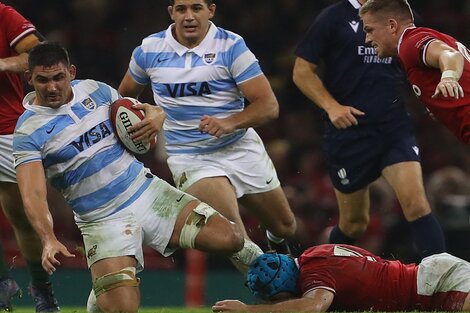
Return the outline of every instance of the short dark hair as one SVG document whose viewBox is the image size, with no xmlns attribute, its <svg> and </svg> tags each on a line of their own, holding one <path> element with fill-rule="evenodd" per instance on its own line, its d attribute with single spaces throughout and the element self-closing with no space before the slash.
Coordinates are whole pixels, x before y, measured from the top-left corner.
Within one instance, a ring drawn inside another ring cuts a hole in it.
<svg viewBox="0 0 470 313">
<path fill-rule="evenodd" d="M 57 64 L 61 63 L 69 67 L 70 63 L 69 55 L 67 51 L 63 46 L 58 43 L 53 43 L 45 42 L 36 46 L 29 51 L 28 64 L 29 70 L 32 70 L 34 67 L 39 66 L 50 67 Z"/>
<path fill-rule="evenodd" d="M 370 13 L 372 14 L 377 13 L 381 13 L 390 14 L 397 18 L 404 20 L 409 20 L 413 21 L 413 15 L 409 3 L 405 0 L 369 0 L 359 9 L 359 15 L 362 16 L 366 13 Z"/>
<path fill-rule="evenodd" d="M 216 1 L 214 0 L 204 0 L 204 1 L 208 6 L 214 3 Z M 175 0 L 169 0 L 169 5 L 172 6 L 174 5 Z"/>
</svg>

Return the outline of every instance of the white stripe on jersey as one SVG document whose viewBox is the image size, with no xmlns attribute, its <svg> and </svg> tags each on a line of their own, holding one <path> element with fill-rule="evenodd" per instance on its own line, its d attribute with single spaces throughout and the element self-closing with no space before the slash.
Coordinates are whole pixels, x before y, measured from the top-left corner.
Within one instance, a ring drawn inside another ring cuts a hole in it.
<svg viewBox="0 0 470 313">
<path fill-rule="evenodd" d="M 167 113 L 167 118 L 164 125 L 167 151 L 169 154 L 188 153 L 200 153 L 214 151 L 241 138 L 245 131 L 239 130 L 233 133 L 219 138 L 207 135 L 198 131 L 200 120 L 204 115 L 223 117 L 229 116 L 244 109 L 244 98 L 237 85 L 262 74 L 258 61 L 254 55 L 247 47 L 242 37 L 234 33 L 217 27 L 211 22 L 208 33 L 199 46 L 189 49 L 177 42 L 172 35 L 172 29 L 175 25 L 170 25 L 167 30 L 149 36 L 143 39 L 142 44 L 134 50 L 129 66 L 129 71 L 135 81 L 140 84 L 151 82 L 155 103 L 163 108 Z"/>
</svg>

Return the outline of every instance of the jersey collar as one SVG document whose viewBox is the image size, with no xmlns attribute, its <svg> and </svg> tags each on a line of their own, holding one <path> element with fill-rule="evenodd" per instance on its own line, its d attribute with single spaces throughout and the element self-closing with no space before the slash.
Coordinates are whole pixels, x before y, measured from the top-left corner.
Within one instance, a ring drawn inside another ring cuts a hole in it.
<svg viewBox="0 0 470 313">
<path fill-rule="evenodd" d="M 359 0 L 348 0 L 352 6 L 356 9 L 360 9 L 361 5 L 362 6 L 358 1 Z"/>
<path fill-rule="evenodd" d="M 181 44 L 173 37 L 172 30 L 174 24 L 171 24 L 166 31 L 165 37 L 165 41 L 172 47 L 179 56 L 181 56 L 188 52 L 192 52 L 196 54 L 201 57 L 206 51 L 209 44 L 215 36 L 217 27 L 213 22 L 209 21 L 209 29 L 206 35 L 202 41 L 199 45 L 193 48 L 188 48 Z"/>
<path fill-rule="evenodd" d="M 409 31 L 408 30 L 416 28 L 416 26 L 413 26 L 406 28 L 402 33 L 400 36 L 399 41 L 397 47 L 397 52 L 399 53 L 401 45 L 405 32 Z"/>
<path fill-rule="evenodd" d="M 35 101 L 36 96 L 36 92 L 34 91 L 29 92 L 24 98 L 23 101 L 23 105 L 25 109 L 28 109 L 34 112 L 49 115 L 53 115 L 68 114 L 69 111 L 72 105 L 76 102 L 75 97 L 75 93 L 72 86 L 73 93 L 73 97 L 71 101 L 63 105 L 58 108 L 52 108 L 44 106 L 31 104 Z"/>
</svg>

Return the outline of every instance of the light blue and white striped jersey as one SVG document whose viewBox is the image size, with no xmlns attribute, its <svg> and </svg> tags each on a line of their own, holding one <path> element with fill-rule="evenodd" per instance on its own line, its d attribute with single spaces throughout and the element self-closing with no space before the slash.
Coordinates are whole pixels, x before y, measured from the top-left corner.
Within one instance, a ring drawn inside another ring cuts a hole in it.
<svg viewBox="0 0 470 313">
<path fill-rule="evenodd" d="M 246 45 L 242 37 L 232 32 L 217 27 L 211 22 L 209 31 L 203 40 L 197 47 L 190 49 L 177 42 L 172 35 L 172 25 L 166 30 L 149 36 L 143 39 L 142 44 L 134 50 L 129 67 L 129 72 L 137 83 L 144 85 L 151 83 L 155 103 L 163 108 L 167 115 L 164 125 L 167 154 L 192 153 L 204 153 L 216 150 L 234 142 L 243 136 L 246 130 L 237 130 L 233 133 L 225 135 L 219 138 L 200 132 L 198 128 L 201 118 L 205 115 L 223 118 L 243 110 L 245 105 L 243 95 L 237 85 L 263 74 L 256 58 Z"/>
<path fill-rule="evenodd" d="M 13 147 L 16 167 L 22 164 L 35 161 L 42 161 L 48 182 L 62 193 L 76 216 L 83 220 L 92 221 L 113 214 L 131 204 L 147 187 L 151 180 L 145 176 L 147 169 L 117 141 L 110 119 L 110 104 L 121 97 L 116 90 L 103 83 L 92 80 L 76 80 L 72 82 L 73 98 L 70 102 L 56 109 L 32 104 L 36 96 L 35 92 L 29 93 L 22 102 L 26 109 L 18 121 L 14 134 Z"/>
</svg>

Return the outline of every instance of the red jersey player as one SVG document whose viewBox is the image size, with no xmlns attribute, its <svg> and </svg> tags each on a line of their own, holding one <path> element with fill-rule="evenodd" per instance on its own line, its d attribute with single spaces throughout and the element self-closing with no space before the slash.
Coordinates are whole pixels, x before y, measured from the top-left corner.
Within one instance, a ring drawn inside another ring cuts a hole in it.
<svg viewBox="0 0 470 313">
<path fill-rule="evenodd" d="M 428 28 L 415 27 L 410 7 L 406 0 L 369 0 L 359 11 L 366 34 L 366 42 L 371 44 L 376 50 L 379 57 L 398 56 L 406 72 L 415 93 L 430 112 L 463 142 L 470 144 L 470 72 L 470 53 L 464 45 L 452 37 Z"/>
<path fill-rule="evenodd" d="M 0 204 L 13 226 L 18 244 L 31 272 L 32 280 L 29 290 L 34 299 L 37 312 L 59 312 L 57 301 L 53 294 L 52 287 L 47 274 L 42 268 L 41 261 L 42 246 L 39 238 L 28 222 L 23 209 L 22 202 L 16 181 L 12 151 L 13 134 L 17 120 L 24 110 L 22 105 L 23 93 L 22 73 L 27 69 L 27 52 L 41 41 L 41 37 L 32 23 L 26 19 L 13 8 L 0 2 Z M 20 292 L 19 285 L 9 276 L 8 269 L 3 258 L 3 251 L 0 245 L 0 309 L 11 310 L 11 298 Z"/>
<path fill-rule="evenodd" d="M 326 244 L 309 248 L 296 260 L 284 255 L 267 253 L 259 256 L 249 269 L 247 276 L 247 286 L 256 295 L 266 300 L 272 300 L 278 302 L 255 305 L 248 305 L 236 300 L 226 300 L 217 302 L 212 308 L 214 312 L 322 312 L 327 310 L 334 311 L 408 311 L 412 310 L 465 311 L 470 310 L 470 280 L 470 263 L 446 253 L 437 254 L 427 257 L 418 265 L 385 260 L 363 249 L 354 246 Z"/>
</svg>

